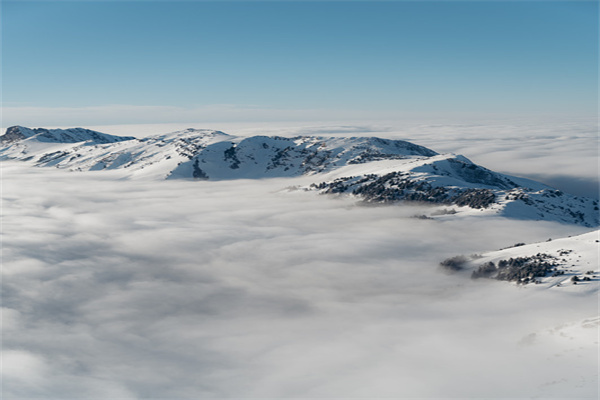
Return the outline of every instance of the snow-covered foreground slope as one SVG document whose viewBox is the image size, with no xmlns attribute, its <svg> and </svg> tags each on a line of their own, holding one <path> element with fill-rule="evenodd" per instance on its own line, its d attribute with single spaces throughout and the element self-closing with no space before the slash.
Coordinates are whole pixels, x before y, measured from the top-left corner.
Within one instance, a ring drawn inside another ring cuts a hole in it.
<svg viewBox="0 0 600 400">
<path fill-rule="evenodd" d="M 79 171 L 112 171 L 116 176 L 168 179 L 183 178 L 205 180 L 218 180 L 307 177 L 307 183 L 300 186 L 307 190 L 317 190 L 321 193 L 349 194 L 369 203 L 418 202 L 441 206 L 427 216 L 447 212 L 461 216 L 465 214 L 490 214 L 519 219 L 556 221 L 592 227 L 600 224 L 598 201 L 570 195 L 536 182 L 497 173 L 475 164 L 462 155 L 440 154 L 409 142 L 368 137 L 340 137 L 298 136 L 290 138 L 275 136 L 234 137 L 219 131 L 191 129 L 139 139 L 106 135 L 84 129 L 52 130 L 11 127 L 0 140 L 5 145 L 0 151 L 0 159 L 14 159 L 28 161 L 37 166 L 49 166 Z M 446 206 L 456 206 L 444 212 Z"/>
<path fill-rule="evenodd" d="M 518 243 L 509 248 L 470 257 L 470 260 L 459 256 L 441 264 L 448 270 L 465 271 L 474 279 L 493 279 L 507 281 L 539 290 L 553 289 L 576 293 L 597 294 L 600 282 L 599 256 L 600 252 L 600 231 L 595 231 L 572 237 L 562 238 L 531 244 Z"/>
<path fill-rule="evenodd" d="M 589 285 L 566 285 L 540 290 L 544 285 L 519 285 L 487 279 L 472 280 L 467 274 L 440 273 L 438 262 L 455 254 L 469 254 L 506 247 L 516 242 L 561 244 L 547 252 L 569 248 L 583 259 L 576 235 L 589 231 L 584 227 L 544 221 L 534 222 L 501 218 L 415 219 L 429 208 L 417 204 L 398 207 L 364 207 L 348 196 L 330 199 L 310 191 L 280 192 L 289 179 L 207 181 L 200 183 L 189 180 L 117 180 L 109 173 L 72 173 L 59 169 L 32 168 L 23 162 L 5 161 L 3 165 L 3 266 L 2 270 L 3 368 L 2 398 L 112 399 L 293 398 L 598 398 L 598 319 L 597 292 Z M 557 238 L 570 235 L 577 242 L 562 244 Z"/>
</svg>

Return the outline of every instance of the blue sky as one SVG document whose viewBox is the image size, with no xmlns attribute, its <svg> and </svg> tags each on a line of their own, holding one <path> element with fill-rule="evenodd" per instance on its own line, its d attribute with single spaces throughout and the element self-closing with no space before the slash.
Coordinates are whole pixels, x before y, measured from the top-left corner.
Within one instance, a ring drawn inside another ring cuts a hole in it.
<svg viewBox="0 0 600 400">
<path fill-rule="evenodd" d="M 596 1 L 542 2 L 399 2 L 302 2 L 272 1 L 268 2 L 48 1 L 42 2 L 2 1 L 3 106 L 5 120 L 24 115 L 23 110 L 98 108 L 159 110 L 165 122 L 174 122 L 180 110 L 203 110 L 215 108 L 275 110 L 287 110 L 302 119 L 302 110 L 365 115 L 394 118 L 409 115 L 493 114 L 514 115 L 595 115 L 597 108 L 598 78 L 598 5 Z"/>
</svg>

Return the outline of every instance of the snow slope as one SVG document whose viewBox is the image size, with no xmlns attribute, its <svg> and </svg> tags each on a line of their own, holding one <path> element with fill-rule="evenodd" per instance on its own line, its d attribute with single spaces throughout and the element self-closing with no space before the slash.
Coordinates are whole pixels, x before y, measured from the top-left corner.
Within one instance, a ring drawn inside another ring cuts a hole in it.
<svg viewBox="0 0 600 400">
<path fill-rule="evenodd" d="M 514 247 L 507 248 L 478 255 L 470 256 L 469 260 L 459 265 L 456 270 L 470 273 L 473 279 L 489 279 L 506 280 L 518 285 L 537 290 L 556 290 L 584 294 L 596 293 L 600 286 L 599 252 L 600 246 L 600 231 L 596 230 L 591 232 L 576 236 L 557 239 L 550 239 L 545 242 L 530 244 L 517 243 Z M 538 265 L 546 266 L 549 272 L 533 273 L 536 260 Z M 525 272 L 521 277 L 517 278 L 519 270 Z M 499 274 L 512 270 L 512 274 L 504 273 L 503 277 Z M 496 268 L 488 268 L 491 264 Z M 506 279 L 511 276 L 516 278 Z"/>
</svg>

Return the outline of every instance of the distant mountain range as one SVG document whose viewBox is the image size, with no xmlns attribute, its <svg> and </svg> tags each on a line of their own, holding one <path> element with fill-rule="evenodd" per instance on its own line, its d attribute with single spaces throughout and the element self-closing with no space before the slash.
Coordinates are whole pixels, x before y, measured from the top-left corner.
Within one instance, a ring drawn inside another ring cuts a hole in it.
<svg viewBox="0 0 600 400">
<path fill-rule="evenodd" d="M 593 227 L 599 225 L 598 201 L 574 196 L 537 182 L 494 172 L 473 163 L 463 156 L 452 154 L 439 154 L 432 150 L 405 141 L 366 137 L 336 137 L 304 136 L 290 137 L 269 136 L 235 137 L 219 131 L 191 129 L 143 138 L 116 136 L 81 128 L 65 129 L 31 129 L 13 125 L 0 138 L 0 158 L 27 161 L 37 166 L 49 166 L 76 171 L 114 170 L 132 178 L 139 177 L 166 179 L 230 180 L 304 176 L 311 178 L 312 183 L 298 188 L 322 193 L 352 195 L 367 203 L 418 202 L 447 207 L 443 211 L 437 210 L 432 214 L 491 214 L 523 219 L 556 221 Z"/>
</svg>

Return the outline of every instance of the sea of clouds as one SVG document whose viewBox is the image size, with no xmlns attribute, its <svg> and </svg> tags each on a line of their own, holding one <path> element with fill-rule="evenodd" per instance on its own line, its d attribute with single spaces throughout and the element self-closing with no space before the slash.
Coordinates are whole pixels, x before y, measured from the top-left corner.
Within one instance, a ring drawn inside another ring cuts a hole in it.
<svg viewBox="0 0 600 400">
<path fill-rule="evenodd" d="M 557 223 L 473 218 L 438 221 L 412 218 L 424 212 L 420 206 L 364 207 L 349 198 L 333 198 L 305 192 L 281 190 L 295 182 L 283 179 L 210 182 L 123 180 L 108 172 L 78 173 L 5 161 L 2 166 L 3 306 L 3 398 L 195 399 L 200 398 L 412 398 L 597 397 L 597 328 L 585 329 L 581 321 L 598 315 L 597 296 L 516 286 L 501 282 L 473 281 L 464 275 L 447 275 L 439 270 L 438 263 L 449 256 L 494 250 L 520 242 L 533 242 L 590 231 L 585 228 Z M 526 140 L 514 129 L 495 133 L 487 126 L 417 126 L 404 128 L 363 126 L 249 128 L 209 126 L 235 134 L 319 134 L 372 135 L 406 139 L 439 151 L 456 151 L 491 169 L 522 172 L 525 177 L 548 172 L 550 159 L 561 167 L 551 172 L 593 181 L 598 176 L 584 169 L 597 162 L 597 149 L 590 148 L 591 132 L 586 128 L 539 132 Z M 99 130 L 109 133 L 147 132 L 138 126 Z"/>
</svg>

